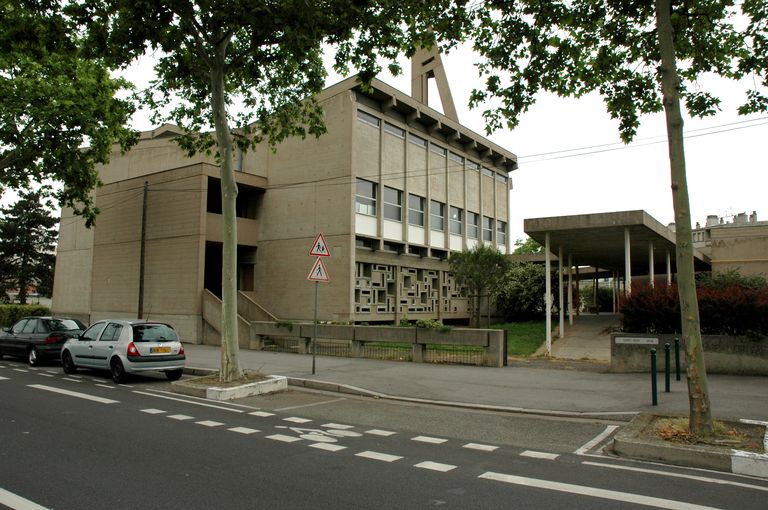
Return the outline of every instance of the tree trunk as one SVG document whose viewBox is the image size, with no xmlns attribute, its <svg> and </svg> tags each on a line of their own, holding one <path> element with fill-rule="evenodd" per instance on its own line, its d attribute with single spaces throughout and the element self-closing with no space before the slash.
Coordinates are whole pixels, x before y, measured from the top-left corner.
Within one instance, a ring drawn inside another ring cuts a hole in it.
<svg viewBox="0 0 768 510">
<path fill-rule="evenodd" d="M 695 434 L 710 435 L 714 432 L 700 328 L 699 313 L 695 282 L 690 210 L 684 153 L 683 126 L 679 95 L 679 80 L 677 74 L 670 0 L 656 0 L 657 28 L 661 58 L 660 73 L 667 128 L 671 175 L 671 182 L 676 229 L 676 256 L 683 339 L 688 362 L 687 375 L 690 413 L 689 418 L 690 431 Z"/>
<path fill-rule="evenodd" d="M 236 198 L 238 191 L 232 163 L 233 139 L 229 128 L 226 109 L 225 92 L 224 59 L 229 38 L 217 45 L 217 53 L 214 57 L 211 71 L 212 103 L 215 130 L 219 153 L 221 181 L 223 234 L 221 356 L 220 380 L 227 382 L 241 378 L 243 374 L 239 362 L 238 324 L 237 317 L 237 284 L 236 280 L 237 252 Z"/>
</svg>

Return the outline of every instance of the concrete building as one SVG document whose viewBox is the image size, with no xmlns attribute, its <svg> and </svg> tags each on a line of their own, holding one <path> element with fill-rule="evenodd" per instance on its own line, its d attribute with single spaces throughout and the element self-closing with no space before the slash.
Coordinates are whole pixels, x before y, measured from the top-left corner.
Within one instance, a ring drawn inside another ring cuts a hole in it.
<svg viewBox="0 0 768 510">
<path fill-rule="evenodd" d="M 330 282 L 319 287 L 319 316 L 320 320 L 390 322 L 403 318 L 468 319 L 469 311 L 446 261 L 449 254 L 486 242 L 508 254 L 509 172 L 517 167 L 516 156 L 417 100 L 381 82 L 374 80 L 372 93 L 364 93 L 354 77 L 326 89 L 319 97 L 325 111 L 328 133 L 317 139 L 288 139 L 273 152 L 265 147 L 236 156 L 239 288 L 253 311 L 282 319 L 312 319 L 314 308 L 314 284 L 306 279 L 315 259 L 308 255 L 317 234 L 322 232 L 332 256 L 325 261 Z M 116 148 L 110 163 L 99 170 L 104 185 L 95 191 L 95 201 L 101 212 L 93 229 L 85 229 L 82 220 L 66 210 L 62 213 L 52 311 L 76 317 L 90 322 L 106 317 L 137 317 L 141 295 L 143 316 L 175 324 L 187 341 L 200 342 L 206 329 L 202 304 L 207 293 L 220 294 L 222 230 L 219 169 L 209 157 L 186 158 L 173 139 L 180 131 L 170 124 L 142 134 L 138 145 L 122 156 Z"/>
<path fill-rule="evenodd" d="M 711 261 L 713 274 L 736 270 L 744 276 L 755 275 L 768 276 L 768 221 L 758 221 L 757 212 L 750 214 L 740 213 L 732 217 L 731 221 L 716 215 L 709 215 L 703 228 L 698 222 L 693 232 L 694 247 L 707 255 Z"/>
</svg>

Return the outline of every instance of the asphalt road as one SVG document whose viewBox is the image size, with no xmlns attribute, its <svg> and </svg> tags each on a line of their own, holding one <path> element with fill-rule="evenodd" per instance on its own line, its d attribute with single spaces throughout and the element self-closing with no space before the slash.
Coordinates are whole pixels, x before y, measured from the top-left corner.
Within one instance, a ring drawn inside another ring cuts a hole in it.
<svg viewBox="0 0 768 510">
<path fill-rule="evenodd" d="M 163 378 L 136 378 L 124 386 L 114 386 L 106 374 L 82 372 L 76 377 L 65 376 L 57 366 L 33 370 L 20 362 L 0 361 L 0 507 L 21 509 L 224 508 L 238 509 L 279 508 L 462 508 L 713 508 L 764 509 L 768 494 L 768 480 L 625 461 L 601 454 L 601 449 L 619 423 L 504 415 L 400 404 L 328 394 L 291 391 L 266 398 L 250 398 L 231 403 L 221 403 L 172 394 Z"/>
</svg>

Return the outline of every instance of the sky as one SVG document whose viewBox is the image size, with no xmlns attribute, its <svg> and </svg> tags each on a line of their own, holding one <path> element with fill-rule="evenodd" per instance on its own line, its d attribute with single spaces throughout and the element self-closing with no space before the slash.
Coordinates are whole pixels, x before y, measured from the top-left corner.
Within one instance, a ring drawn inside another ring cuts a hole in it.
<svg viewBox="0 0 768 510">
<path fill-rule="evenodd" d="M 524 239 L 523 219 L 643 209 L 664 225 L 674 221 L 664 113 L 644 116 L 634 142 L 625 146 L 619 138 L 618 121 L 610 119 L 598 94 L 575 99 L 565 99 L 542 93 L 514 130 L 500 130 L 486 137 L 519 157 L 519 169 L 511 173 L 513 188 L 510 192 L 510 240 Z M 768 164 L 764 154 L 768 139 L 768 115 L 737 116 L 736 111 L 750 83 L 737 84 L 723 80 L 709 78 L 700 83 L 723 99 L 722 113 L 705 119 L 685 118 L 685 149 L 692 222 L 704 225 L 707 215 L 717 215 L 731 221 L 734 214 L 757 212 L 758 220 L 768 220 Z M 471 90 L 479 83 L 473 63 L 476 59 L 469 49 L 461 48 L 442 56 L 460 123 L 479 134 L 486 135 L 481 110 L 470 110 L 467 105 Z M 402 60 L 403 74 L 395 78 L 385 71 L 377 78 L 410 95 L 410 64 Z M 125 74 L 139 86 L 146 85 L 151 77 L 152 59 L 145 57 Z M 140 130 L 153 129 L 146 114 L 139 113 L 134 118 L 133 127 Z M 331 85 L 345 78 L 330 71 L 326 84 Z M 430 106 L 442 111 L 435 91 L 430 94 Z"/>
</svg>

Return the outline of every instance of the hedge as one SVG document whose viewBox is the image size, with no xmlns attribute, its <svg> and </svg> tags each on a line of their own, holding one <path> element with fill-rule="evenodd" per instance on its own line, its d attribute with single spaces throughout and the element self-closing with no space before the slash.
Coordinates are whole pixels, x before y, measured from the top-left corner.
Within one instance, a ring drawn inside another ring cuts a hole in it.
<svg viewBox="0 0 768 510">
<path fill-rule="evenodd" d="M 43 316 L 51 314 L 49 308 L 39 305 L 0 304 L 0 326 L 4 328 L 12 325 L 24 316 Z"/>
</svg>

